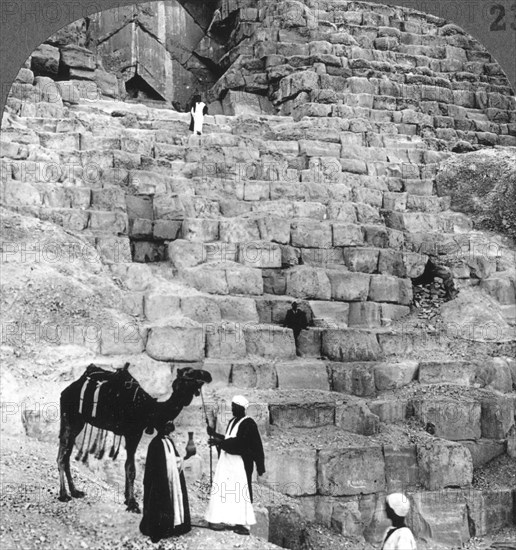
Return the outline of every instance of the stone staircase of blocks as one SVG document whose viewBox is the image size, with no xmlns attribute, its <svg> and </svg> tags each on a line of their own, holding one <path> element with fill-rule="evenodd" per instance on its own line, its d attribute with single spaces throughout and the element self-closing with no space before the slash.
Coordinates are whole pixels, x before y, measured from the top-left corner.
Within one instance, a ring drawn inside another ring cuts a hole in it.
<svg viewBox="0 0 516 550">
<path fill-rule="evenodd" d="M 252 413 L 266 436 L 269 471 L 263 484 L 296 498 L 304 517 L 324 524 L 345 535 L 377 540 L 383 529 L 381 494 L 388 490 L 406 490 L 417 504 L 412 527 L 421 535 L 425 521 L 440 526 L 434 541 L 449 545 L 466 541 L 473 533 L 468 525 L 474 518 L 476 535 L 510 524 L 511 490 L 484 493 L 471 489 L 473 469 L 504 453 L 514 419 L 513 360 L 493 359 L 488 365 L 456 358 L 439 339 L 412 331 L 392 331 L 390 325 L 408 314 L 412 296 L 411 278 L 421 274 L 428 252 L 459 242 L 471 248 L 480 237 L 463 215 L 450 211 L 447 199 L 433 195 L 433 179 L 423 178 L 426 154 L 431 161 L 448 156 L 431 150 L 416 136 L 400 136 L 381 147 L 366 147 L 363 132 L 338 132 L 339 142 L 323 140 L 333 135 L 316 118 L 311 139 L 300 140 L 299 132 L 310 124 L 287 117 L 262 117 L 263 130 L 246 117 L 208 117 L 203 137 L 188 135 L 188 115 L 110 102 L 72 106 L 61 119 L 13 116 L 3 130 L 4 201 L 9 207 L 47 219 L 96 244 L 114 274 L 127 284 L 126 308 L 139 323 L 144 345 L 129 346 L 117 353 L 145 353 L 157 361 L 202 362 L 215 378 L 207 395 L 223 425 L 233 391 L 245 391 L 252 404 Z M 298 358 L 291 331 L 281 325 L 293 298 L 307 312 L 313 326 L 300 335 Z M 179 422 L 180 428 L 203 430 L 202 403 L 194 402 Z M 342 156 L 351 140 L 366 169 L 361 173 Z M 37 173 L 43 163 L 47 170 L 66 164 L 73 166 L 60 181 Z M 496 277 L 497 258 L 483 259 L 486 279 Z M 396 171 L 395 157 L 411 162 L 410 179 Z M 497 500 L 497 510 L 486 520 L 484 500 Z M 109 257 L 102 245 L 117 241 L 119 257 Z M 402 428 L 407 421 L 418 425 L 411 435 Z M 421 360 L 422 349 L 435 360 Z"/>
<path fill-rule="evenodd" d="M 434 176 L 459 140 L 478 146 L 515 145 L 514 98 L 500 69 L 479 45 L 431 20 L 396 8 L 320 4 L 316 23 L 302 10 L 303 25 L 266 29 L 274 8 L 242 10 L 220 89 L 267 93 L 281 115 L 207 116 L 203 137 L 188 133 L 188 114 L 111 101 L 64 103 L 26 92 L 51 83 L 22 72 L 12 93 L 2 127 L 2 202 L 6 207 L 53 222 L 95 246 L 125 290 L 121 308 L 138 325 L 139 342 L 101 348 L 109 362 L 128 355 L 136 362 L 144 356 L 160 362 L 204 364 L 215 380 L 206 392 L 210 413 L 224 426 L 233 392 L 244 392 L 252 403 L 250 411 L 265 436 L 268 473 L 261 483 L 295 498 L 302 518 L 319 522 L 345 535 L 377 543 L 385 526 L 382 497 L 386 491 L 405 490 L 415 506 L 410 525 L 418 537 L 450 547 L 512 523 L 512 489 L 481 491 L 472 488 L 473 469 L 506 452 L 515 434 L 515 362 L 504 357 L 475 361 L 474 349 L 464 358 L 440 335 L 402 327 L 412 300 L 412 279 L 422 273 L 429 253 L 460 258 L 453 271 L 462 288 L 478 283 L 497 300 L 511 322 L 515 290 L 503 275 L 513 252 L 500 246 L 492 255 L 477 246 L 493 238 L 473 229 L 468 217 L 450 210 L 449 199 L 435 195 Z M 312 323 L 300 337 L 297 357 L 292 332 L 281 326 L 287 309 L 295 298 Z M 178 420 L 178 428 L 203 433 L 204 420 L 201 402 L 197 398 Z"/>
</svg>

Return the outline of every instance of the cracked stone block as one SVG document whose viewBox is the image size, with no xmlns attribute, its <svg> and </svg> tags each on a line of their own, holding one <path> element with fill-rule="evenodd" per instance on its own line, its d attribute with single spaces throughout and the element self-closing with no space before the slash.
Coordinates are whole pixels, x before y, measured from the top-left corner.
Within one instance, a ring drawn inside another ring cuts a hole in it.
<svg viewBox="0 0 516 550">
<path fill-rule="evenodd" d="M 145 349 L 147 354 L 154 359 L 161 361 L 170 361 L 189 362 L 200 361 L 204 359 L 204 332 L 202 326 L 194 321 L 184 318 L 178 318 L 174 320 L 168 320 L 166 326 L 154 326 L 149 328 L 147 341 Z"/>
</svg>

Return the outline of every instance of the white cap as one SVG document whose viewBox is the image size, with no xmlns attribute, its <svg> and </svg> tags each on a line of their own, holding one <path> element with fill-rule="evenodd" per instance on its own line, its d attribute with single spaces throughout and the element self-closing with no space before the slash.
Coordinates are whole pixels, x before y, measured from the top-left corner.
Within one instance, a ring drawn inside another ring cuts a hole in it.
<svg viewBox="0 0 516 550">
<path fill-rule="evenodd" d="M 405 517 L 408 513 L 410 509 L 410 504 L 409 500 L 407 496 L 401 493 L 394 493 L 387 496 L 386 500 L 388 504 L 397 516 L 401 517 Z"/>
<path fill-rule="evenodd" d="M 238 395 L 233 397 L 232 402 L 233 403 L 237 405 L 242 406 L 245 410 L 249 406 L 249 402 L 245 397 L 241 395 Z"/>
</svg>

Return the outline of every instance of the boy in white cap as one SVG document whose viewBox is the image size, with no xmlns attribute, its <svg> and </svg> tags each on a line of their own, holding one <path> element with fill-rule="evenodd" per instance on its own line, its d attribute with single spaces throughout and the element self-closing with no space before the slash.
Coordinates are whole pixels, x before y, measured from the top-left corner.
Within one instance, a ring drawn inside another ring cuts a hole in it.
<svg viewBox="0 0 516 550">
<path fill-rule="evenodd" d="M 246 535 L 250 535 L 249 526 L 256 523 L 252 502 L 253 500 L 251 478 L 255 462 L 259 476 L 265 474 L 263 446 L 256 422 L 245 414 L 250 402 L 244 397 L 239 395 L 234 397 L 232 401 L 232 409 L 233 417 L 229 422 L 224 436 L 215 432 L 214 428 L 208 427 L 209 444 L 216 446 L 219 453 L 219 459 L 216 467 L 206 519 L 212 529 L 221 530 L 224 526 L 217 527 L 217 523 L 230 525 L 235 533 Z"/>
<path fill-rule="evenodd" d="M 385 509 L 387 517 L 391 520 L 393 526 L 385 531 L 382 543 L 381 550 L 416 550 L 416 543 L 413 535 L 411 531 L 405 524 L 405 518 L 410 509 L 410 503 L 407 496 L 401 493 L 392 493 L 386 497 L 386 504 Z"/>
</svg>

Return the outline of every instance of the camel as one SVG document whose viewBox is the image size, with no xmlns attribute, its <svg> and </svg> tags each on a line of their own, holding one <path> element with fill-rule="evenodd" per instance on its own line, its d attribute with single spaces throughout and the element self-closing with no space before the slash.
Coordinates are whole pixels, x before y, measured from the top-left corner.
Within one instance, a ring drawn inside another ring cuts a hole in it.
<svg viewBox="0 0 516 550">
<path fill-rule="evenodd" d="M 140 508 L 134 497 L 135 461 L 135 454 L 144 430 L 151 434 L 155 427 L 175 419 L 184 407 L 188 406 L 195 395 L 199 396 L 202 384 L 211 382 L 212 378 L 209 372 L 189 367 L 177 369 L 177 375 L 172 385 L 172 395 L 167 401 L 159 402 L 146 393 L 128 371 L 129 362 L 124 367 L 116 372 L 109 372 L 92 364 L 88 366 L 84 374 L 62 391 L 60 402 L 60 419 L 59 450 L 57 460 L 60 479 L 59 501 L 67 502 L 73 498 L 82 498 L 86 494 L 75 487 L 70 470 L 70 458 L 76 438 L 87 423 L 100 429 L 109 431 L 125 439 L 127 457 L 125 464 L 125 503 L 129 512 L 140 513 Z M 105 444 L 107 437 L 103 436 L 104 432 L 100 432 L 89 453 L 93 452 L 98 443 Z M 71 496 L 68 494 L 65 482 L 65 475 L 68 482 Z M 118 454 L 113 445 L 110 456 Z M 96 457 L 104 455 L 103 450 Z M 79 454 L 81 454 L 85 436 Z"/>
</svg>

